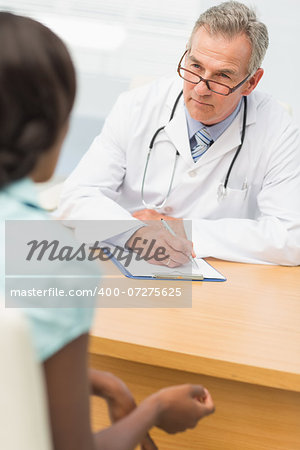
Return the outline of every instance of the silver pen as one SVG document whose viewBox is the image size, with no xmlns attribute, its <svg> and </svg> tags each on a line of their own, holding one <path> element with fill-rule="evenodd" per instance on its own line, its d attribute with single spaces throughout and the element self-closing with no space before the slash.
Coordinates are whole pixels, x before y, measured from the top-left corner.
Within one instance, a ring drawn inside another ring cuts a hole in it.
<svg viewBox="0 0 300 450">
<path fill-rule="evenodd" d="M 163 218 L 161 218 L 161 222 L 165 229 L 169 232 L 170 232 L 170 234 L 176 237 L 176 233 L 174 231 L 169 225 Z M 189 259 L 193 265 L 193 263 L 195 264 L 193 257 L 190 255 L 189 254 Z M 198 267 L 197 268 L 198 270 Z"/>
</svg>

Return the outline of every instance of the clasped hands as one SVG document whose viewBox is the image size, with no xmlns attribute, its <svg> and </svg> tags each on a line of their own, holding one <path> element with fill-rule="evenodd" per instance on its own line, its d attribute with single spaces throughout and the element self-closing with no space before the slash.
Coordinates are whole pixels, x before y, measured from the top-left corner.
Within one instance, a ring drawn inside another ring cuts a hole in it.
<svg viewBox="0 0 300 450">
<path fill-rule="evenodd" d="M 157 411 L 155 425 L 168 433 L 176 433 L 191 428 L 195 427 L 200 419 L 214 412 L 214 405 L 211 397 L 208 391 L 200 385 L 195 385 L 183 384 L 185 385 L 174 386 L 162 389 L 142 401 L 147 402 Z M 137 406 L 131 392 L 123 381 L 110 373 L 89 369 L 89 377 L 92 394 L 104 398 L 107 404 L 111 422 L 113 423 L 120 420 L 132 412 Z M 148 432 L 140 444 L 142 450 L 156 450 L 158 449 Z"/>
<path fill-rule="evenodd" d="M 134 212 L 132 216 L 142 221 L 147 225 L 138 229 L 130 238 L 125 246 L 135 252 L 139 253 L 141 257 L 147 257 L 147 261 L 152 264 L 167 266 L 173 268 L 186 264 L 189 260 L 190 255 L 196 256 L 193 250 L 193 243 L 187 239 L 182 219 L 175 218 L 161 214 L 154 210 L 148 209 L 145 209 Z M 171 221 L 170 226 L 177 236 L 174 236 L 162 226 L 161 221 L 162 217 L 166 222 Z"/>
<path fill-rule="evenodd" d="M 92 395 L 94 395 L 102 398 L 106 401 L 111 422 L 114 423 L 125 417 L 136 408 L 136 403 L 132 394 L 124 382 L 114 375 L 108 372 L 98 371 L 99 370 L 89 369 L 89 378 L 91 387 Z M 141 450 L 156 450 L 158 449 L 148 432 L 140 444 L 141 446 Z"/>
</svg>

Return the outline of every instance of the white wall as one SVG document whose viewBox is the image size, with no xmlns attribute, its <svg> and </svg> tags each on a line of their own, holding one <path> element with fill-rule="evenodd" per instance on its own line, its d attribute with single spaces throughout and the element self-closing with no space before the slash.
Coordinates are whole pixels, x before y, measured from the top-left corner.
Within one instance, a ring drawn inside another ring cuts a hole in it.
<svg viewBox="0 0 300 450">
<path fill-rule="evenodd" d="M 106 74 L 111 76 L 119 71 L 122 79 L 156 77 L 162 74 L 171 74 L 176 72 L 176 66 L 184 48 L 194 22 L 200 12 L 209 7 L 219 3 L 218 1 L 204 1 L 186 0 L 185 2 L 173 0 L 161 0 L 153 3 L 162 4 L 161 13 L 165 21 L 168 16 L 168 7 L 174 9 L 173 4 L 177 5 L 177 11 L 185 10 L 180 22 L 174 23 L 178 17 L 173 13 L 170 18 L 172 27 L 160 26 L 154 21 L 142 29 L 138 27 L 140 18 L 134 16 L 127 26 L 127 38 L 121 47 L 109 56 L 102 57 L 103 64 L 106 65 Z M 245 3 L 256 8 L 260 18 L 268 27 L 270 39 L 270 45 L 263 63 L 265 73 L 258 88 L 269 92 L 280 100 L 290 104 L 295 118 L 300 126 L 300 87 L 298 81 L 300 70 L 300 2 L 296 0 L 264 0 L 245 1 Z M 115 97 L 118 92 L 118 80 L 115 80 L 116 92 L 110 87 L 107 91 L 105 84 L 105 80 L 95 75 L 94 83 L 89 83 L 84 69 L 81 65 L 81 89 L 78 100 L 78 108 L 87 113 L 100 114 L 99 104 L 104 100 L 103 111 L 107 111 L 112 103 L 111 99 Z M 139 5 L 149 5 L 148 0 L 139 0 Z M 80 56 L 78 53 L 77 58 L 78 66 L 80 66 Z M 95 92 L 97 101 L 93 103 Z"/>
<path fill-rule="evenodd" d="M 80 156 L 87 148 L 92 138 L 101 128 L 104 120 L 119 93 L 128 88 L 132 82 L 136 83 L 164 75 L 176 74 L 176 67 L 196 18 L 205 9 L 221 2 L 205 0 L 143 0 L 14 0 L 13 5 L 11 0 L 0 1 L 0 9 L 8 9 L 35 17 L 48 24 L 66 40 L 72 53 L 77 70 L 79 88 L 74 113 L 74 120 L 58 170 L 59 173 L 65 174 L 73 168 Z M 300 95 L 298 85 L 298 77 L 300 73 L 299 53 L 300 39 L 300 2 L 296 0 L 253 0 L 243 2 L 255 7 L 261 20 L 267 25 L 270 37 L 270 45 L 263 66 L 265 73 L 258 88 L 269 92 L 281 101 L 288 103 L 292 108 L 294 117 L 300 127 Z"/>
</svg>

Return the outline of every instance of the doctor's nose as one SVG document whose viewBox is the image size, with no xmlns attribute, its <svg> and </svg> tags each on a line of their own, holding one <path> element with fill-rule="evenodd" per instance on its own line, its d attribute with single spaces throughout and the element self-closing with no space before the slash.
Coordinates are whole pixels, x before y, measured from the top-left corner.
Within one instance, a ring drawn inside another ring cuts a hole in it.
<svg viewBox="0 0 300 450">
<path fill-rule="evenodd" d="M 194 89 L 197 94 L 197 95 L 201 96 L 202 95 L 210 95 L 211 93 L 211 92 L 208 88 L 206 82 L 201 80 L 199 83 L 194 86 Z"/>
</svg>

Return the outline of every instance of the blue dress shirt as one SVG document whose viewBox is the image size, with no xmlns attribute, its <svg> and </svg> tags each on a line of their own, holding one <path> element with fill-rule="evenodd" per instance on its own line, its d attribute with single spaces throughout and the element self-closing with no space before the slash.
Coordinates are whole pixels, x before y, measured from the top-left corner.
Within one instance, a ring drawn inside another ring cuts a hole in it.
<svg viewBox="0 0 300 450">
<path fill-rule="evenodd" d="M 196 120 L 191 117 L 186 107 L 185 106 L 185 111 L 191 149 L 196 145 L 196 140 L 194 136 L 196 132 L 201 131 L 205 127 L 208 131 L 210 135 L 214 142 L 216 141 L 231 124 L 236 117 L 240 110 L 242 102 L 241 99 L 234 111 L 226 118 L 222 121 L 216 124 L 209 126 L 207 126 Z"/>
</svg>

